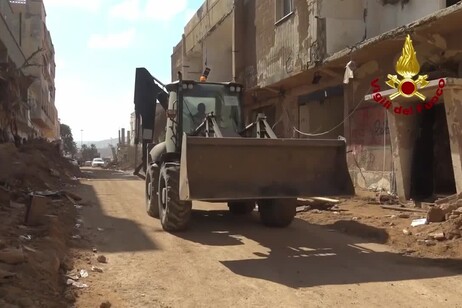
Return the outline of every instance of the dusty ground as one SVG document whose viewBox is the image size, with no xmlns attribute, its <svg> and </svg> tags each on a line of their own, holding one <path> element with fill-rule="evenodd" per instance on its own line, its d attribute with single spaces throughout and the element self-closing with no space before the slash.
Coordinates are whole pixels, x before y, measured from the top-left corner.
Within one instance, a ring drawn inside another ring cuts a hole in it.
<svg viewBox="0 0 462 308">
<path fill-rule="evenodd" d="M 339 306 L 386 307 L 462 307 L 462 260 L 451 257 L 445 259 L 404 254 L 381 243 L 390 243 L 398 249 L 424 248 L 415 254 L 438 254 L 439 246 L 413 245 L 414 237 L 398 235 L 404 227 L 409 228 L 410 218 L 382 218 L 387 215 L 399 215 L 395 212 L 378 212 L 360 203 L 341 204 L 336 213 L 301 213 L 292 226 L 286 229 L 269 229 L 260 225 L 257 212 L 245 218 L 229 215 L 224 205 L 196 204 L 191 227 L 188 232 L 174 235 L 162 231 L 159 222 L 146 214 L 144 208 L 144 182 L 121 172 L 91 169 L 90 180 L 84 180 L 78 192 L 94 205 L 81 208 L 78 213 L 83 221 L 80 230 L 81 240 L 77 241 L 73 250 L 76 260 L 74 271 L 87 270 L 90 276 L 79 279 L 89 287 L 75 291 L 78 296 L 75 307 L 98 307 L 107 300 L 115 307 L 325 307 Z M 93 265 L 99 267 L 103 272 L 90 271 Z M 105 257 L 106 263 L 98 262 L 98 258 Z M 455 250 L 448 249 L 449 256 L 455 254 Z"/>
</svg>

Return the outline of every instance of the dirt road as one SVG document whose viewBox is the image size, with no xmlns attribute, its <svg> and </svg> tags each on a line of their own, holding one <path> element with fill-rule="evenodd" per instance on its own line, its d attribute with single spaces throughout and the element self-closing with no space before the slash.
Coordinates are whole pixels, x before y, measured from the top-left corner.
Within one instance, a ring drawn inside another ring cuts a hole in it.
<svg viewBox="0 0 462 308">
<path fill-rule="evenodd" d="M 135 177 L 117 172 L 92 169 L 93 179 L 83 181 L 79 193 L 95 205 L 82 209 L 84 225 L 83 237 L 93 241 L 88 247 L 96 247 L 99 254 L 104 254 L 108 260 L 107 264 L 98 264 L 105 269 L 103 273 L 90 272 L 90 276 L 84 280 L 90 287 L 83 290 L 77 301 L 76 307 L 97 307 L 107 299 L 115 307 L 343 307 L 356 306 L 369 307 L 462 307 L 462 268 L 460 261 L 421 259 L 403 256 L 392 252 L 388 247 L 350 236 L 297 219 L 289 229 L 269 229 L 260 225 L 257 213 L 249 217 L 236 217 L 229 214 L 225 206 L 201 203 L 196 204 L 191 227 L 188 232 L 174 235 L 162 231 L 159 222 L 146 214 L 144 206 L 144 182 Z M 81 254 L 77 267 L 89 269 L 91 263 L 96 265 L 95 257 L 90 250 Z"/>
</svg>

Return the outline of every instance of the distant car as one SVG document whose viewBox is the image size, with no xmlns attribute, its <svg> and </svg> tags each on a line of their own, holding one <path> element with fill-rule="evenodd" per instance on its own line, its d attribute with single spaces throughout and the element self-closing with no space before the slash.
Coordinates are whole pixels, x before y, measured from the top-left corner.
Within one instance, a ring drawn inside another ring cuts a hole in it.
<svg viewBox="0 0 462 308">
<path fill-rule="evenodd" d="M 93 167 L 103 167 L 105 164 L 104 160 L 100 158 L 94 158 L 91 165 Z"/>
</svg>

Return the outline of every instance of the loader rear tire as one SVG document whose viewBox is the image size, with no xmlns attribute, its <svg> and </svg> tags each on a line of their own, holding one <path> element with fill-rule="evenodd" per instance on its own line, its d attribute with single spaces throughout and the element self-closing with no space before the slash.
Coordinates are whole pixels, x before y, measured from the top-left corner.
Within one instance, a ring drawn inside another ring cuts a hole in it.
<svg viewBox="0 0 462 308">
<path fill-rule="evenodd" d="M 271 200 L 262 200 L 258 202 L 258 207 L 260 214 L 260 218 L 263 224 L 270 227 L 274 227 L 283 228 L 289 226 L 292 222 L 296 214 L 297 199 L 275 199 Z"/>
<path fill-rule="evenodd" d="M 147 171 L 146 178 L 146 189 L 145 187 L 146 195 L 146 210 L 149 216 L 156 218 L 159 218 L 159 208 L 157 192 L 158 190 L 158 186 L 152 179 L 156 177 L 156 175 L 154 172 L 152 175 L 148 172 Z"/>
<path fill-rule="evenodd" d="M 160 170 L 159 178 L 158 195 L 159 199 L 158 200 L 161 225 L 165 231 L 172 232 L 182 231 L 188 228 L 192 210 L 192 201 L 181 201 L 179 197 L 179 174 L 180 168 L 176 165 L 169 165 L 163 164 Z"/>
<path fill-rule="evenodd" d="M 254 210 L 255 206 L 255 202 L 249 201 L 230 201 L 232 202 L 228 202 L 228 207 L 230 212 L 235 215 L 245 215 L 250 213 Z"/>
</svg>

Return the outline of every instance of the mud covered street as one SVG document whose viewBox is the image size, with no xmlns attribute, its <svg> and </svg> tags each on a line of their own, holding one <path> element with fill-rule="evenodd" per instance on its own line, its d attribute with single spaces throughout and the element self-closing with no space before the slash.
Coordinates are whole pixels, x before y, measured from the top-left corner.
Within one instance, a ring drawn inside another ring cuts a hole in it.
<svg viewBox="0 0 462 308">
<path fill-rule="evenodd" d="M 99 307 L 100 303 L 110 302 L 113 307 L 266 307 L 281 305 L 287 307 L 367 306 L 380 307 L 400 306 L 405 307 L 461 307 L 462 290 L 456 286 L 462 285 L 462 268 L 460 260 L 421 258 L 403 255 L 384 245 L 337 231 L 328 225 L 316 225 L 299 218 L 288 229 L 269 229 L 260 224 L 257 211 L 247 217 L 237 217 L 229 214 L 224 204 L 195 203 L 191 228 L 186 232 L 174 235 L 162 231 L 160 223 L 146 214 L 144 206 L 144 181 L 126 173 L 88 168 L 84 171 L 89 176 L 76 191 L 92 204 L 79 210 L 83 225 L 80 229 L 82 240 L 71 250 L 76 259 L 75 268 L 88 270 L 89 276 L 80 280 L 89 286 L 76 291 L 76 307 Z M 92 266 L 100 267 L 103 272 L 90 271 Z M 103 255 L 107 263 L 98 262 L 97 257 Z"/>
</svg>

